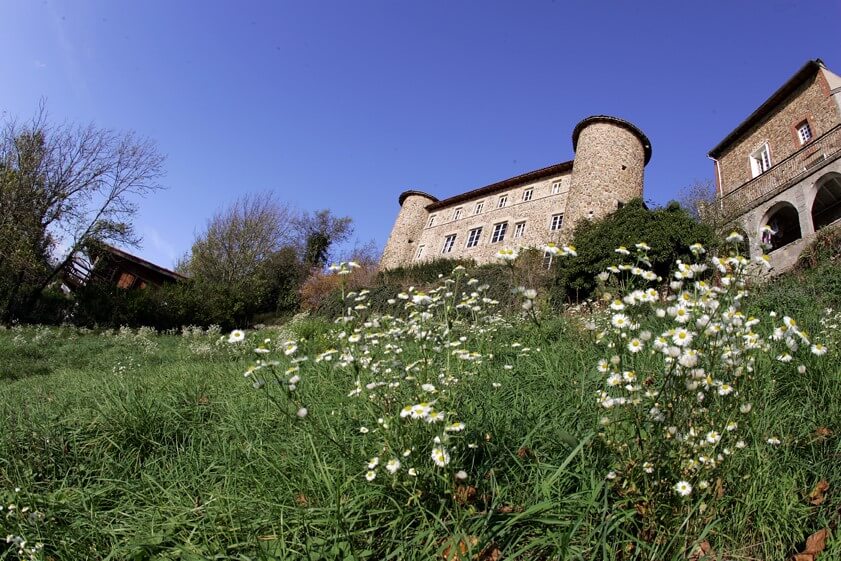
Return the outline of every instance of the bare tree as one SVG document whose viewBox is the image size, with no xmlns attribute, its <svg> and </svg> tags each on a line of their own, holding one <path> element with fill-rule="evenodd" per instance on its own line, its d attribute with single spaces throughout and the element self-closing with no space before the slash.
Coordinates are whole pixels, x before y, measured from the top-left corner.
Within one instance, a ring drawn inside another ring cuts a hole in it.
<svg viewBox="0 0 841 561">
<path fill-rule="evenodd" d="M 44 290 L 68 265 L 76 254 L 92 241 L 137 245 L 138 240 L 131 225 L 136 211 L 136 199 L 163 188 L 158 182 L 163 174 L 164 157 L 158 153 L 154 143 L 131 132 L 117 132 L 90 124 L 85 126 L 50 123 L 43 101 L 33 119 L 23 124 L 15 120 L 5 121 L 0 132 L 0 199 L 0 222 L 6 229 L 23 214 L 30 220 L 25 236 L 31 247 L 39 248 L 50 255 L 44 272 L 36 274 L 30 291 L 22 305 L 23 310 L 30 308 Z M 0 259 L 7 258 L 13 249 L 0 244 Z M 7 302 L 6 311 L 7 320 L 11 309 Z M 14 200 L 15 204 L 7 206 L 7 200 Z"/>
<path fill-rule="evenodd" d="M 704 180 L 696 180 L 691 184 L 680 189 L 678 196 L 678 202 L 698 221 L 708 224 L 714 228 L 719 225 L 721 217 L 718 210 L 716 188 L 714 182 L 709 179 Z"/>
</svg>

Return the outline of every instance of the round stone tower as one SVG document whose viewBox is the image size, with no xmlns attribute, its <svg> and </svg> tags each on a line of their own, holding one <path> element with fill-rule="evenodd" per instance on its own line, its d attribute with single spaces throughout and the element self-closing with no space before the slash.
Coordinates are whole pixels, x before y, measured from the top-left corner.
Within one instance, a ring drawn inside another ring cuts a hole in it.
<svg viewBox="0 0 841 561">
<path fill-rule="evenodd" d="M 380 269 L 385 270 L 407 264 L 411 262 L 417 249 L 417 242 L 428 220 L 429 214 L 425 206 L 438 201 L 436 197 L 420 191 L 406 190 L 399 197 L 400 210 L 385 247 L 380 264 Z"/>
<path fill-rule="evenodd" d="M 633 198 L 642 197 L 644 168 L 651 158 L 652 152 L 650 141 L 642 131 L 630 122 L 612 116 L 598 115 L 585 118 L 575 128 L 572 135 L 573 148 L 575 152 L 567 206 L 564 217 L 567 233 L 582 219 L 598 219 L 612 212 Z"/>
</svg>

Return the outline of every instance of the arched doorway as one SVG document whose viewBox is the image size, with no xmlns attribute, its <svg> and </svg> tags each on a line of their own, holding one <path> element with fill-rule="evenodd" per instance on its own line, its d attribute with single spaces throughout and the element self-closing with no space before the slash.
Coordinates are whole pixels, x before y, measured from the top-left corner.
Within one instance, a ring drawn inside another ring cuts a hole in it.
<svg viewBox="0 0 841 561">
<path fill-rule="evenodd" d="M 811 212 L 814 228 L 816 231 L 833 222 L 841 218 L 841 174 L 834 173 L 830 173 L 820 179 L 817 183 L 818 187 Z"/>
<path fill-rule="evenodd" d="M 769 233 L 763 232 L 763 243 L 770 245 L 772 251 L 784 246 L 801 238 L 802 237 L 798 213 L 794 206 L 787 202 L 779 202 L 770 209 L 767 214 L 763 225 L 767 225 L 770 229 Z"/>
</svg>

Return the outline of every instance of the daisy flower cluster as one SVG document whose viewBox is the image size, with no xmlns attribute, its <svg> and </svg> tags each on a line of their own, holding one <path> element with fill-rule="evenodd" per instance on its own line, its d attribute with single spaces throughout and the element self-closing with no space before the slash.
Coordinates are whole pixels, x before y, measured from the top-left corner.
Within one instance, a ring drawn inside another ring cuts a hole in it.
<svg viewBox="0 0 841 561">
<path fill-rule="evenodd" d="M 747 401 L 756 368 L 768 368 L 768 357 L 789 363 L 793 354 L 806 348 L 818 356 L 825 347 L 814 342 L 786 315 L 778 325 L 760 326 L 761 321 L 742 312 L 747 292 L 745 278 L 748 261 L 738 254 L 738 233 L 727 238 L 734 250 L 729 257 L 708 256 L 704 247 L 698 244 L 689 247 L 694 258 L 688 263 L 678 262 L 665 290 L 658 290 L 651 284 L 664 282 L 652 271 L 646 243 L 615 250 L 624 261 L 600 275 L 604 298 L 611 311 L 594 337 L 606 352 L 595 367 L 603 382 L 595 397 L 602 412 L 600 436 L 615 452 L 615 464 L 610 479 L 623 490 L 649 495 L 688 497 L 699 491 L 707 491 L 727 458 L 747 446 L 742 432 L 753 406 Z"/>
<path fill-rule="evenodd" d="M 40 542 L 31 542 L 24 535 L 38 534 L 38 526 L 43 523 L 45 518 L 43 513 L 27 506 L 21 506 L 16 502 L 20 497 L 20 489 L 16 488 L 13 492 L 9 491 L 3 493 L 4 497 L 0 501 L 0 517 L 4 522 L 5 527 L 14 531 L 4 537 L 8 551 L 16 554 L 18 559 L 23 559 L 34 561 L 42 558 L 41 556 L 44 544 Z"/>
<path fill-rule="evenodd" d="M 351 456 L 360 456 L 360 477 L 369 482 L 404 488 L 413 495 L 423 489 L 451 489 L 454 481 L 462 481 L 470 476 L 458 466 L 466 449 L 478 447 L 479 433 L 465 422 L 457 408 L 464 391 L 476 391 L 472 384 L 479 366 L 492 359 L 499 329 L 509 323 L 494 311 L 499 302 L 487 296 L 489 286 L 467 276 L 461 265 L 428 290 L 412 287 L 388 300 L 392 314 L 371 314 L 368 290 L 343 292 L 344 311 L 326 338 L 334 346 L 306 356 L 298 349 L 304 342 L 286 341 L 277 360 L 271 360 L 273 346 L 268 339 L 255 347 L 259 359 L 244 373 L 258 388 L 263 389 L 288 413 L 303 417 L 310 413 L 297 394 L 302 377 L 318 376 L 348 384 L 345 404 L 330 414 L 343 420 L 348 429 L 339 443 Z M 230 344 L 254 346 L 245 332 L 235 331 L 229 335 Z M 514 353 L 518 356 L 529 351 L 520 345 Z M 336 266 L 335 272 L 340 275 L 347 267 Z"/>
</svg>

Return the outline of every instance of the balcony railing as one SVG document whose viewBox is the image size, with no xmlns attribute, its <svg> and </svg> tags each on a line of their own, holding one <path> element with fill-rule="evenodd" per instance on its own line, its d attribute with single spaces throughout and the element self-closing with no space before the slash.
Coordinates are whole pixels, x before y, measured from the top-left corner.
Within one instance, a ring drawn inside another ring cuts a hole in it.
<svg viewBox="0 0 841 561">
<path fill-rule="evenodd" d="M 838 125 L 820 137 L 805 145 L 795 153 L 776 164 L 768 170 L 719 198 L 719 207 L 724 215 L 729 218 L 735 218 L 746 210 L 783 191 L 812 172 L 815 167 L 832 160 L 841 155 L 841 125 Z"/>
</svg>

